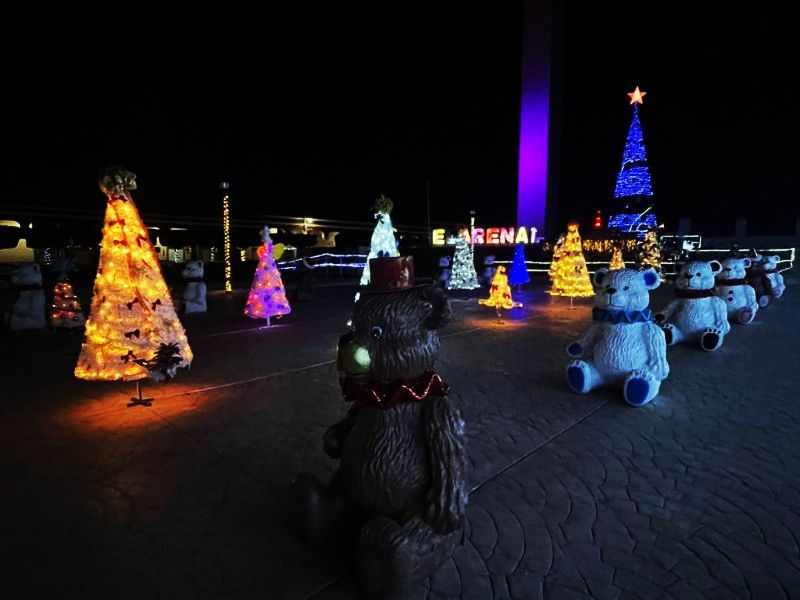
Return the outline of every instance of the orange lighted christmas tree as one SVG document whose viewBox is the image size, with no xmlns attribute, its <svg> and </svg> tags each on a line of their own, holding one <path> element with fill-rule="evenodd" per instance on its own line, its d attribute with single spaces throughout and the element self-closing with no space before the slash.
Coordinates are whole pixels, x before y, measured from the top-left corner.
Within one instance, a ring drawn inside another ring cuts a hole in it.
<svg viewBox="0 0 800 600">
<path fill-rule="evenodd" d="M 553 273 L 553 285 L 549 293 L 556 296 L 581 297 L 593 296 L 594 292 L 586 265 L 585 259 L 582 252 L 582 245 L 577 222 L 573 221 L 569 223 L 563 246 L 560 252 L 560 257 L 554 260 L 551 266 Z"/>
<path fill-rule="evenodd" d="M 56 281 L 53 292 L 53 299 L 50 314 L 50 323 L 53 328 L 75 328 L 84 326 L 85 319 L 79 299 L 75 294 L 68 275 L 69 271 L 74 269 L 74 260 L 67 258 L 62 258 L 54 261 L 53 265 L 56 276 Z"/>
<path fill-rule="evenodd" d="M 270 236 L 269 228 L 265 226 L 260 233 L 264 245 L 258 250 L 259 260 L 243 314 L 254 319 L 267 319 L 268 326 L 271 317 L 280 317 L 290 313 L 291 309 L 286 296 L 282 279 L 275 260 L 275 247 Z"/>
<path fill-rule="evenodd" d="M 91 380 L 138 380 L 150 376 L 157 380 L 171 377 L 177 368 L 189 366 L 193 357 L 182 325 L 177 316 L 170 294 L 163 277 L 157 255 L 129 191 L 136 190 L 135 174 L 120 167 L 110 167 L 101 173 L 100 188 L 108 197 L 97 273 L 95 281 L 90 314 L 86 324 L 85 337 L 74 373 L 77 378 Z M 153 367 L 167 348 L 172 352 L 157 378 Z"/>
<path fill-rule="evenodd" d="M 622 249 L 618 246 L 614 246 L 612 251 L 612 255 L 611 259 L 609 263 L 609 270 L 617 270 L 625 268 L 625 264 L 622 253 Z"/>
<path fill-rule="evenodd" d="M 501 309 L 522 308 L 522 303 L 513 300 L 507 274 L 504 266 L 498 266 L 492 281 L 490 288 L 490 295 L 488 299 L 478 299 L 480 305 L 492 306 L 496 308 L 498 317 L 501 317 Z"/>
</svg>

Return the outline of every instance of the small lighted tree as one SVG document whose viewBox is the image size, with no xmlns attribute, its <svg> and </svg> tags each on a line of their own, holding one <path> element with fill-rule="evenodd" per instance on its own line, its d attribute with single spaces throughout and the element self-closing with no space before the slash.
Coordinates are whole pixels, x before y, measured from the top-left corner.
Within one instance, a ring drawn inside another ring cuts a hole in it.
<svg viewBox="0 0 800 600">
<path fill-rule="evenodd" d="M 63 258 L 54 262 L 53 269 L 56 275 L 56 281 L 54 288 L 50 316 L 50 323 L 53 328 L 73 328 L 85 326 L 85 319 L 79 299 L 75 294 L 72 285 L 69 280 L 69 271 L 74 270 L 74 261 L 69 258 Z"/>
<path fill-rule="evenodd" d="M 594 292 L 582 250 L 582 244 L 577 222 L 573 221 L 569 223 L 563 246 L 558 259 L 553 262 L 550 268 L 554 271 L 553 278 L 553 284 L 549 294 L 557 296 L 570 296 L 570 305 L 575 297 L 586 297 L 593 296 Z"/>
<path fill-rule="evenodd" d="M 649 229 L 644 238 L 639 245 L 637 260 L 637 268 L 643 270 L 651 267 L 661 274 L 661 247 L 658 238 L 656 229 Z"/>
<path fill-rule="evenodd" d="M 179 367 L 189 367 L 193 357 L 182 325 L 177 316 L 169 291 L 162 274 L 158 257 L 130 193 L 137 188 L 134 174 L 121 167 L 110 167 L 102 172 L 99 182 L 100 188 L 108 196 L 97 273 L 95 280 L 90 312 L 86 325 L 85 337 L 74 373 L 77 378 L 91 380 L 139 380 L 149 376 L 158 380 L 171 377 Z M 169 368 L 156 373 L 150 367 L 167 346 L 174 350 Z"/>
<path fill-rule="evenodd" d="M 522 308 L 522 303 L 513 300 L 509 283 L 508 275 L 506 274 L 505 267 L 501 265 L 497 268 L 490 287 L 490 296 L 486 299 L 478 299 L 479 304 L 489 306 L 495 307 L 498 319 L 502 318 L 501 309 Z"/>
<path fill-rule="evenodd" d="M 551 282 L 554 281 L 557 271 L 557 264 L 561 258 L 564 247 L 565 234 L 561 234 L 553 247 L 552 260 L 548 273 L 548 277 Z"/>
<path fill-rule="evenodd" d="M 399 255 L 393 227 L 390 215 L 393 208 L 393 204 L 392 200 L 382 194 L 380 197 L 375 200 L 374 207 L 376 223 L 372 236 L 370 250 L 367 257 L 360 282 L 360 286 L 367 286 L 370 282 L 370 270 L 369 263 L 370 259 L 380 257 L 395 257 Z"/>
<path fill-rule="evenodd" d="M 513 286 L 519 286 L 530 281 L 525 260 L 524 247 L 523 243 L 516 246 L 508 276 L 509 284 Z"/>
<path fill-rule="evenodd" d="M 475 289 L 480 287 L 476 270 L 474 264 L 474 257 L 471 245 L 470 232 L 468 228 L 462 226 L 459 230 L 456 240 L 451 275 L 447 285 L 447 289 Z"/>
<path fill-rule="evenodd" d="M 612 256 L 609 265 L 609 270 L 617 270 L 625 268 L 625 263 L 624 261 L 621 247 L 615 245 L 612 250 Z"/>
<path fill-rule="evenodd" d="M 279 318 L 291 312 L 291 308 L 287 299 L 280 272 L 275 261 L 275 248 L 268 229 L 266 225 L 260 232 L 263 243 L 258 251 L 259 259 L 244 311 L 245 316 L 255 319 L 266 319 L 268 327 L 272 317 Z"/>
</svg>

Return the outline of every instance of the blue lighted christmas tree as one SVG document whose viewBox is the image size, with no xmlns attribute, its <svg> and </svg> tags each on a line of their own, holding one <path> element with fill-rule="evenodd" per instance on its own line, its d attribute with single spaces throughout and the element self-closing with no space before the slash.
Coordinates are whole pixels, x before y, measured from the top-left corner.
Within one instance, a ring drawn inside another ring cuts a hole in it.
<svg viewBox="0 0 800 600">
<path fill-rule="evenodd" d="M 529 277 L 525 261 L 524 247 L 521 243 L 516 246 L 511 266 L 509 271 L 508 280 L 509 284 L 518 286 L 522 284 L 530 282 L 530 277 Z"/>
<path fill-rule="evenodd" d="M 638 105 L 643 103 L 643 96 L 648 92 L 641 92 L 637 86 L 634 92 L 628 93 L 634 110 L 623 153 L 621 167 L 617 177 L 614 196 L 621 209 L 618 213 L 611 216 L 608 222 L 609 229 L 638 232 L 641 237 L 649 229 L 657 227 L 656 216 L 654 210 L 653 194 L 649 169 L 638 110 Z"/>
</svg>

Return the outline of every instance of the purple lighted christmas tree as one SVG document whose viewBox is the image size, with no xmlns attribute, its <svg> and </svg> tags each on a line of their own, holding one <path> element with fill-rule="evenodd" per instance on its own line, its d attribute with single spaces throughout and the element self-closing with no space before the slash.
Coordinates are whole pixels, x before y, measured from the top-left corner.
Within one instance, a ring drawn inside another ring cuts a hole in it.
<svg viewBox="0 0 800 600">
<path fill-rule="evenodd" d="M 509 284 L 518 286 L 522 284 L 530 282 L 525 260 L 524 247 L 522 244 L 518 244 L 516 247 L 509 273 L 508 280 Z"/>
<path fill-rule="evenodd" d="M 291 309 L 285 293 L 284 285 L 274 257 L 274 245 L 269 234 L 269 228 L 265 226 L 260 232 L 264 244 L 259 250 L 260 257 L 245 307 L 244 314 L 253 319 L 267 319 L 268 325 L 271 317 L 280 317 L 290 313 Z"/>
</svg>

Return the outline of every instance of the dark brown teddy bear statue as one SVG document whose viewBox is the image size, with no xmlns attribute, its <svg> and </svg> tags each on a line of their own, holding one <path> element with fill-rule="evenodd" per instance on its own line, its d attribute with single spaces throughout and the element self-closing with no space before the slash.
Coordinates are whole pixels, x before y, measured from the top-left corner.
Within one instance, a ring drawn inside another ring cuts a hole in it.
<svg viewBox="0 0 800 600">
<path fill-rule="evenodd" d="M 356 570 L 361 591 L 369 598 L 395 598 L 407 584 L 432 574 L 447 560 L 462 541 L 465 509 L 468 498 L 464 425 L 459 410 L 447 396 L 447 386 L 434 370 L 440 344 L 438 331 L 450 318 L 450 305 L 443 288 L 431 285 L 413 287 L 413 257 L 374 258 L 370 261 L 371 285 L 362 292 L 351 317 L 351 332 L 340 339 L 337 359 L 344 399 L 353 404 L 342 421 L 329 427 L 323 438 L 325 452 L 342 463 L 327 488 L 307 473 L 299 475 L 293 484 L 293 511 L 305 537 L 319 544 L 332 533 L 343 528 L 356 534 Z"/>
</svg>

